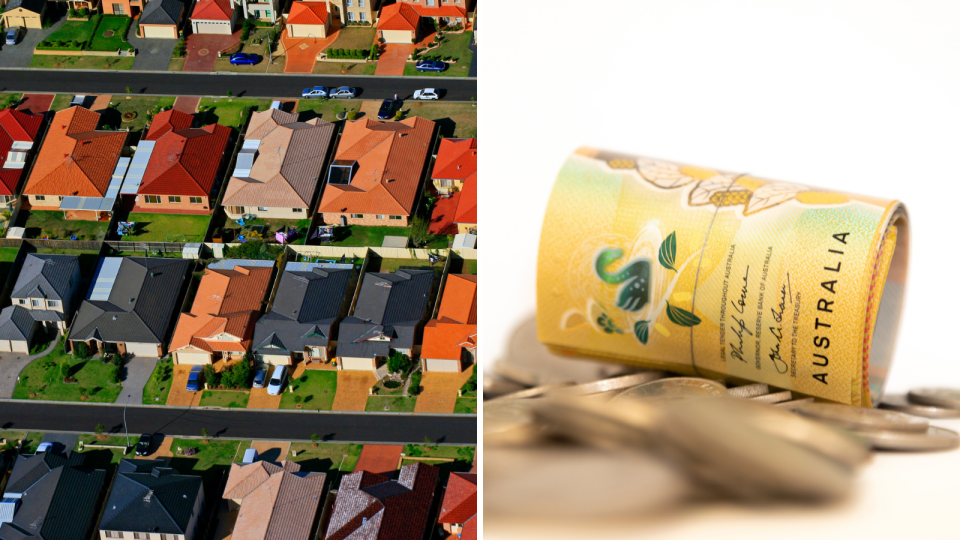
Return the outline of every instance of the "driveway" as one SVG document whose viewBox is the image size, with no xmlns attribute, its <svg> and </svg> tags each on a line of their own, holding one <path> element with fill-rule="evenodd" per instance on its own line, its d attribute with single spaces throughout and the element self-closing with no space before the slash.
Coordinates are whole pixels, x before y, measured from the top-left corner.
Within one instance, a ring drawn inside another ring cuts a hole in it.
<svg viewBox="0 0 960 540">
<path fill-rule="evenodd" d="M 174 365 L 173 379 L 167 400 L 166 405 L 177 406 L 198 406 L 203 391 L 191 392 L 186 390 L 186 384 L 188 380 L 190 370 L 192 366 L 188 365 Z"/>
<path fill-rule="evenodd" d="M 469 77 L 477 77 L 477 70 L 478 60 L 477 47 L 475 42 L 472 40 L 468 47 L 469 50 L 473 52 L 470 68 L 468 74 Z"/>
<path fill-rule="evenodd" d="M 337 389 L 332 407 L 336 411 L 365 411 L 369 390 L 377 381 L 375 375 L 368 371 L 355 371 L 339 370 L 337 374 Z"/>
<path fill-rule="evenodd" d="M 115 403 L 124 404 L 122 403 L 142 404 L 144 386 L 148 381 L 158 362 L 158 358 L 138 357 L 133 357 L 124 367 L 123 388 Z"/>
<path fill-rule="evenodd" d="M 459 390 L 470 378 L 473 372 L 474 366 L 468 368 L 461 373 L 424 372 L 422 376 L 421 383 L 423 390 L 417 399 L 414 412 L 419 413 L 454 413 Z"/>
<path fill-rule="evenodd" d="M 279 409 L 281 399 L 283 395 L 278 395 L 274 396 L 267 393 L 267 387 L 261 388 L 251 388 L 247 408 L 258 409 Z"/>
<path fill-rule="evenodd" d="M 41 442 L 47 442 L 52 443 L 54 453 L 66 453 L 67 455 L 72 454 L 75 449 L 76 451 L 79 435 L 75 433 L 51 432 L 46 432 L 43 436 Z"/>
<path fill-rule="evenodd" d="M 339 31 L 330 33 L 332 34 L 325 38 L 290 38 L 286 36 L 286 32 L 281 38 L 287 59 L 284 68 L 284 73 L 312 73 L 315 65 L 317 55 L 331 45 L 339 36 Z"/>
<path fill-rule="evenodd" d="M 34 48 L 47 36 L 54 32 L 66 21 L 65 14 L 55 23 L 50 28 L 44 29 L 28 29 L 18 44 L 10 46 L 4 44 L 0 40 L 0 67 L 21 67 L 19 68 L 29 67 L 33 54 Z"/>
<path fill-rule="evenodd" d="M 35 355 L 31 355 L 20 353 L 0 353 L 0 398 L 12 398 L 15 387 L 21 371 L 31 362 L 36 359 L 47 355 L 57 346 L 59 339 L 58 335 L 42 353 Z"/>
<path fill-rule="evenodd" d="M 196 113 L 201 98 L 192 96 L 177 96 L 173 105 L 173 109 L 190 114 Z"/>
<path fill-rule="evenodd" d="M 178 40 L 172 39 L 141 38 L 136 36 L 136 30 L 133 26 L 128 34 L 127 39 L 137 51 L 137 55 L 134 59 L 132 70 L 149 71 L 167 71 L 172 55 L 172 51 Z"/>
<path fill-rule="evenodd" d="M 406 65 L 406 61 L 410 54 L 412 54 L 416 45 L 412 44 L 399 44 L 392 43 L 384 45 L 384 51 L 380 56 L 378 60 L 375 75 L 393 76 L 402 76 Z"/>
<path fill-rule="evenodd" d="M 271 462 L 275 463 L 285 459 L 289 451 L 291 442 L 287 441 L 267 441 L 259 440 L 252 443 L 250 447 L 257 451 L 259 460 Z"/>
<path fill-rule="evenodd" d="M 17 108 L 18 110 L 32 114 L 42 114 L 48 112 L 54 98 L 56 94 L 24 94 L 20 104 Z"/>
<path fill-rule="evenodd" d="M 191 72 L 213 72 L 218 52 L 240 41 L 240 30 L 231 35 L 193 34 L 189 35 L 186 40 L 187 52 L 185 64 L 182 71 Z"/>
<path fill-rule="evenodd" d="M 389 474 L 397 470 L 400 461 L 404 446 L 400 445 L 387 445 L 365 444 L 362 449 L 360 456 L 356 465 L 353 471 L 365 471 L 377 474 Z"/>
</svg>

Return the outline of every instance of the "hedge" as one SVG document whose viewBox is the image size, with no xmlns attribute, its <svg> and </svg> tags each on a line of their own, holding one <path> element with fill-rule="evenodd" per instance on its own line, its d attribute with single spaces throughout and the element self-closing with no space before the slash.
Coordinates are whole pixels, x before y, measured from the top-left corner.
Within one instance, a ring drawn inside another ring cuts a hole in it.
<svg viewBox="0 0 960 540">
<path fill-rule="evenodd" d="M 370 49 L 347 49 L 337 48 L 335 49 L 328 49 L 327 54 L 328 58 L 339 59 L 355 59 L 359 60 L 366 59 L 370 56 Z"/>
</svg>

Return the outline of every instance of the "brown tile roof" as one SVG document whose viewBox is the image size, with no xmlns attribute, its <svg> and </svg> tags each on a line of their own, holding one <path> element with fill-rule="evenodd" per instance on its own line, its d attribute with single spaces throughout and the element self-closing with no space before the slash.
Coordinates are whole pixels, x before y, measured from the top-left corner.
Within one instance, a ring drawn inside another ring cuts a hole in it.
<svg viewBox="0 0 960 540">
<path fill-rule="evenodd" d="M 148 141 L 156 141 L 163 135 L 171 131 L 177 131 L 190 128 L 193 124 L 193 116 L 182 111 L 171 109 L 156 114 L 144 139 Z"/>
<path fill-rule="evenodd" d="M 48 130 L 44 143 L 39 152 L 33 169 L 23 193 L 30 194 L 100 197 L 104 196 L 126 142 L 127 132 L 96 131 L 101 115 L 81 107 L 75 106 L 56 114 Z"/>
<path fill-rule="evenodd" d="M 222 20 L 231 21 L 233 14 L 233 2 L 230 0 L 201 0 L 197 2 L 190 19 L 193 20 Z"/>
<path fill-rule="evenodd" d="M 379 122 L 371 120 L 360 120 L 347 123 L 341 136 L 335 160 L 357 163 L 357 168 L 349 185 L 327 185 L 319 207 L 320 212 L 398 215 L 410 216 L 420 188 L 420 180 L 433 137 L 435 122 L 419 117 L 412 117 L 399 122 Z"/>
<path fill-rule="evenodd" d="M 477 473 L 461 473 L 455 472 L 450 475 L 442 502 L 438 519 L 438 523 L 455 524 L 463 524 L 477 514 Z"/>
<path fill-rule="evenodd" d="M 245 136 L 245 140 L 260 140 L 280 125 L 291 124 L 297 122 L 297 114 L 283 111 L 279 109 L 269 109 L 269 110 L 252 113 Z"/>
<path fill-rule="evenodd" d="M 281 460 L 279 465 L 261 461 L 250 464 L 232 464 L 223 498 L 242 500 L 238 516 L 231 536 L 232 540 L 308 540 L 320 503 L 326 475 L 322 473 L 302 473 L 298 464 Z"/>
</svg>

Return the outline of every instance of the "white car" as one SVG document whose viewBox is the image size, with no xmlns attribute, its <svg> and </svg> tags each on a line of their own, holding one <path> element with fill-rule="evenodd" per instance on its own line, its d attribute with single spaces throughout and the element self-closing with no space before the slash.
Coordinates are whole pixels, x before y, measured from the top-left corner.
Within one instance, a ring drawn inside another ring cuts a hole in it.
<svg viewBox="0 0 960 540">
<path fill-rule="evenodd" d="M 356 96 L 356 89 L 351 87 L 343 86 L 336 88 L 331 88 L 329 92 L 329 98 L 342 98 L 351 99 Z"/>
<path fill-rule="evenodd" d="M 267 387 L 267 391 L 269 395 L 280 395 L 287 377 L 287 371 L 285 366 L 275 366 Z"/>
<path fill-rule="evenodd" d="M 415 91 L 413 95 L 413 99 L 418 100 L 439 100 L 439 95 L 437 89 L 431 88 L 424 89 L 419 89 Z"/>
</svg>

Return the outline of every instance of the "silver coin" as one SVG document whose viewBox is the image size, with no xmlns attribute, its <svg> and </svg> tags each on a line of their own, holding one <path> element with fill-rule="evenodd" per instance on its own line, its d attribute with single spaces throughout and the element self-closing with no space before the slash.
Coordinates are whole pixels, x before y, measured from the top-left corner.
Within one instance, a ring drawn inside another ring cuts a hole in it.
<svg viewBox="0 0 960 540">
<path fill-rule="evenodd" d="M 863 430 L 888 430 L 925 433 L 930 423 L 925 419 L 895 411 L 884 410 L 829 403 L 809 403 L 797 407 L 796 411 L 800 413 L 840 427 Z"/>
<path fill-rule="evenodd" d="M 497 400 L 484 402 L 482 409 L 484 443 L 491 445 L 516 445 L 531 444 L 537 440 L 539 429 L 534 425 L 531 404 L 535 400 L 524 400 Z"/>
<path fill-rule="evenodd" d="M 649 445 L 662 415 L 660 409 L 654 405 L 652 401 L 628 401 L 617 404 L 611 404 L 588 398 L 590 397 L 556 395 L 535 401 L 532 410 L 536 422 L 545 432 L 555 436 L 579 442 L 586 445 L 612 449 L 633 449 Z"/>
<path fill-rule="evenodd" d="M 813 403 L 815 399 L 811 398 L 803 398 L 794 400 L 786 401 L 774 404 L 775 407 L 786 410 L 794 410 L 799 407 L 807 403 Z"/>
<path fill-rule="evenodd" d="M 540 397 L 554 391 L 570 387 L 573 384 L 568 382 L 566 383 L 562 383 L 550 384 L 531 388 L 507 394 L 501 395 L 489 401 L 491 402 L 508 399 L 527 399 Z"/>
<path fill-rule="evenodd" d="M 586 395 L 591 394 L 606 393 L 638 386 L 661 379 L 666 376 L 666 373 L 659 371 L 645 371 L 628 375 L 600 380 L 561 389 L 557 392 L 566 395 Z"/>
<path fill-rule="evenodd" d="M 953 431 L 937 427 L 931 426 L 924 432 L 919 433 L 887 430 L 855 430 L 854 433 L 868 442 L 875 448 L 884 450 L 905 451 L 927 451 L 955 449 L 960 446 L 960 435 Z"/>
<path fill-rule="evenodd" d="M 774 404 L 791 400 L 793 394 L 789 391 L 780 391 L 782 392 L 771 393 L 750 398 L 750 401 L 754 401 L 763 403 Z"/>
<path fill-rule="evenodd" d="M 483 377 L 483 393 L 485 399 L 509 393 L 517 392 L 527 388 L 527 386 L 505 379 L 495 374 L 485 373 Z"/>
<path fill-rule="evenodd" d="M 627 390 L 621 393 L 613 399 L 614 403 L 624 400 L 664 399 L 673 399 L 710 396 L 715 397 L 724 397 L 729 395 L 725 386 L 717 382 L 706 379 L 691 377 L 674 377 L 650 382 Z"/>
<path fill-rule="evenodd" d="M 752 384 L 731 388 L 728 389 L 730 396 L 740 398 L 750 398 L 767 394 L 769 393 L 769 389 L 768 384 L 758 383 L 756 384 Z"/>
<path fill-rule="evenodd" d="M 911 390 L 908 395 L 910 401 L 919 404 L 952 409 L 960 409 L 960 389 L 940 388 L 923 388 L 919 389 Z"/>
<path fill-rule="evenodd" d="M 956 409 L 938 407 L 927 405 L 922 405 L 911 402 L 905 394 L 892 395 L 888 394 L 883 396 L 880 408 L 893 410 L 927 418 L 956 418 L 960 417 L 960 410 Z"/>
</svg>

